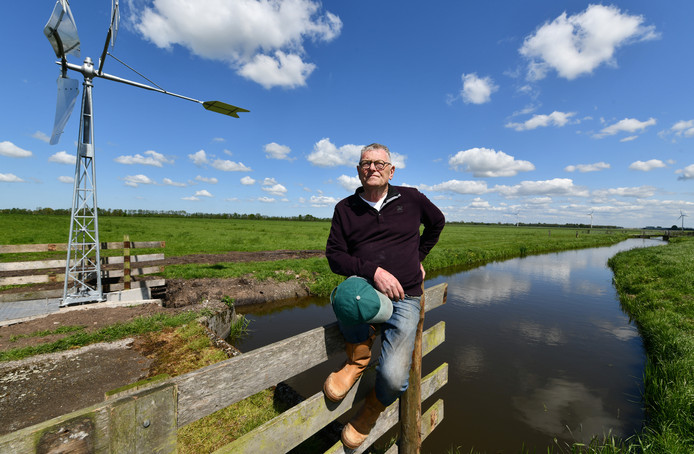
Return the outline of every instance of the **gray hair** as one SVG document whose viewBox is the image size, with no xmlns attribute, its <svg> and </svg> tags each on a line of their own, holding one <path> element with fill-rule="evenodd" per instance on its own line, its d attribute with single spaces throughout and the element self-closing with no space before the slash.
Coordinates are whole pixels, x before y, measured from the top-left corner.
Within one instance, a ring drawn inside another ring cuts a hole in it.
<svg viewBox="0 0 694 454">
<path fill-rule="evenodd" d="M 363 156 L 364 153 L 370 151 L 382 149 L 383 150 L 387 153 L 389 161 L 391 158 L 390 149 L 386 146 L 378 143 L 372 143 L 362 148 L 360 156 Z"/>
</svg>

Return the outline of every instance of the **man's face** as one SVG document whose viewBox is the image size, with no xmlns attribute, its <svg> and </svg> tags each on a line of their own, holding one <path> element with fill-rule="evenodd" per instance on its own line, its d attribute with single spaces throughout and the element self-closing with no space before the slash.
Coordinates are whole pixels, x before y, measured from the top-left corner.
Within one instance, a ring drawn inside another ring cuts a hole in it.
<svg viewBox="0 0 694 454">
<path fill-rule="evenodd" d="M 361 182 L 365 189 L 371 189 L 385 187 L 394 174 L 394 165 L 387 165 L 384 169 L 380 171 L 376 169 L 374 164 L 371 164 L 368 168 L 364 169 L 357 165 L 358 174 Z M 389 162 L 388 155 L 386 151 L 382 149 L 376 149 L 364 152 L 361 156 L 360 162 L 363 161 L 382 161 Z"/>
</svg>

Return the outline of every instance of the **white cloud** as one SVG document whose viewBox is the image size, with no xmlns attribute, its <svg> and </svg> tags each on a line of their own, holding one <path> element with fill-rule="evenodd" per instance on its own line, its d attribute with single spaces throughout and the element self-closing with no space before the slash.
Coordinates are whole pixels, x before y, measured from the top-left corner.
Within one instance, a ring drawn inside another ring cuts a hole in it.
<svg viewBox="0 0 694 454">
<path fill-rule="evenodd" d="M 193 196 L 189 196 L 185 197 L 182 197 L 181 200 L 190 201 L 197 201 L 201 200 L 197 197 Z"/>
<path fill-rule="evenodd" d="M 474 177 L 492 177 L 513 176 L 520 172 L 530 171 L 535 169 L 534 165 L 527 161 L 517 160 L 513 157 L 503 152 L 485 148 L 473 148 L 464 151 L 460 151 L 454 156 L 449 159 L 449 165 L 457 171 L 460 166 L 465 171 L 472 172 Z"/>
<path fill-rule="evenodd" d="M 138 187 L 139 185 L 150 184 L 155 184 L 155 182 L 148 177 L 142 174 L 136 175 L 130 175 L 126 176 L 123 180 L 125 181 L 125 185 L 132 187 Z"/>
<path fill-rule="evenodd" d="M 308 155 L 307 160 L 314 165 L 321 167 L 334 167 L 343 165 L 356 167 L 360 157 L 360 153 L 363 146 L 350 144 L 339 147 L 331 143 L 329 138 L 325 138 L 314 144 L 313 152 Z"/>
<path fill-rule="evenodd" d="M 352 177 L 345 175 L 340 175 L 337 180 L 339 184 L 349 192 L 353 192 L 361 186 L 361 182 L 357 176 Z"/>
<path fill-rule="evenodd" d="M 275 203 L 276 201 L 277 200 L 271 197 L 259 197 L 257 200 L 263 203 Z"/>
<path fill-rule="evenodd" d="M 274 86 L 281 86 L 287 88 L 294 88 L 306 85 L 306 80 L 315 69 L 315 65 L 311 63 L 305 63 L 299 55 L 293 54 L 287 54 L 281 51 L 276 51 L 273 57 L 266 55 L 259 54 L 254 56 L 253 60 L 247 63 L 239 70 L 239 74 L 246 78 L 256 82 L 268 89 Z"/>
<path fill-rule="evenodd" d="M 591 164 L 586 164 L 570 165 L 565 167 L 564 171 L 571 172 L 578 171 L 582 173 L 591 172 L 609 169 L 611 167 L 610 164 L 603 162 L 600 162 Z"/>
<path fill-rule="evenodd" d="M 537 29 L 534 34 L 527 36 L 519 52 L 528 59 L 528 80 L 539 80 L 544 78 L 550 69 L 556 70 L 559 76 L 571 80 L 584 74 L 589 74 L 603 63 L 616 66 L 614 54 L 619 47 L 639 41 L 651 40 L 658 37 L 654 26 L 643 26 L 644 17 L 623 13 L 616 7 L 593 4 L 580 13 L 568 17 L 566 11 L 551 22 L 547 22 Z"/>
<path fill-rule="evenodd" d="M 286 187 L 279 183 L 273 178 L 265 178 L 263 185 L 262 190 L 271 194 L 281 197 L 285 195 L 287 191 Z"/>
<path fill-rule="evenodd" d="M 289 156 L 288 156 L 291 151 L 289 147 L 273 142 L 265 145 L 265 149 L 266 157 L 270 159 L 286 160 L 290 160 Z"/>
<path fill-rule="evenodd" d="M 686 138 L 694 137 L 694 120 L 681 120 L 674 124 L 669 130 L 662 131 L 658 134 L 664 138 L 669 135 L 672 134 L 677 137 Z"/>
<path fill-rule="evenodd" d="M 431 186 L 422 185 L 422 189 L 424 190 L 440 192 L 452 192 L 460 194 L 484 194 L 488 190 L 486 182 L 482 181 L 470 181 L 451 180 Z"/>
<path fill-rule="evenodd" d="M 194 179 L 197 181 L 199 181 L 210 184 L 216 184 L 218 183 L 218 179 L 213 177 L 203 177 L 199 175 Z"/>
<path fill-rule="evenodd" d="M 240 181 L 242 185 L 251 185 L 255 184 L 256 180 L 249 176 L 246 176 L 242 178 L 241 177 Z"/>
<path fill-rule="evenodd" d="M 219 137 L 215 137 L 211 140 L 214 142 L 221 143 L 226 141 L 226 139 Z"/>
<path fill-rule="evenodd" d="M 184 187 L 189 186 L 185 183 L 179 182 L 176 182 L 172 180 L 169 178 L 163 178 L 162 182 L 164 185 L 178 187 Z"/>
<path fill-rule="evenodd" d="M 310 200 L 309 202 L 311 206 L 316 207 L 334 206 L 339 200 L 333 197 L 325 196 L 322 195 L 318 196 L 311 196 Z"/>
<path fill-rule="evenodd" d="M 0 155 L 10 157 L 19 158 L 23 158 L 32 156 L 32 152 L 21 148 L 8 141 L 0 142 Z"/>
<path fill-rule="evenodd" d="M 294 87 L 305 85 L 306 79 L 315 68 L 314 64 L 305 62 L 303 43 L 307 40 L 318 42 L 330 42 L 341 33 L 342 23 L 339 17 L 329 12 L 322 12 L 320 3 L 309 0 L 289 0 L 281 1 L 251 0 L 227 2 L 214 1 L 194 3 L 175 0 L 154 0 L 152 6 L 134 12 L 133 21 L 137 30 L 145 37 L 161 48 L 169 48 L 177 44 L 187 48 L 194 54 L 204 58 L 223 61 L 243 76 L 268 88 L 275 86 Z"/>
<path fill-rule="evenodd" d="M 24 182 L 24 180 L 17 176 L 13 174 L 9 173 L 0 173 L 0 182 L 6 182 L 13 183 Z"/>
<path fill-rule="evenodd" d="M 553 126 L 562 127 L 566 125 L 575 114 L 574 112 L 563 112 L 555 111 L 548 115 L 535 115 L 528 120 L 522 123 L 510 122 L 505 125 L 508 128 L 512 128 L 518 131 L 532 130 L 541 127 Z"/>
<path fill-rule="evenodd" d="M 636 136 L 630 136 L 620 139 L 620 142 L 629 142 L 634 140 L 638 138 L 638 136 L 634 135 Z"/>
<path fill-rule="evenodd" d="M 205 190 L 199 190 L 193 195 L 196 197 L 213 197 L 213 196 L 209 191 Z"/>
<path fill-rule="evenodd" d="M 53 162 L 61 164 L 68 164 L 75 165 L 76 161 L 76 155 L 70 154 L 65 151 L 60 151 L 50 156 L 48 160 L 49 162 Z"/>
<path fill-rule="evenodd" d="M 201 149 L 197 152 L 193 154 L 189 154 L 188 156 L 191 161 L 197 166 L 201 166 L 207 164 L 209 161 L 207 155 L 205 151 Z"/>
<path fill-rule="evenodd" d="M 42 141 L 48 143 L 50 142 L 50 137 L 46 134 L 44 132 L 40 131 L 37 130 L 32 136 L 34 138 Z"/>
<path fill-rule="evenodd" d="M 667 166 L 660 160 L 656 159 L 652 159 L 647 161 L 636 161 L 632 163 L 628 168 L 632 170 L 645 171 L 650 171 L 657 168 L 662 168 Z"/>
<path fill-rule="evenodd" d="M 315 144 L 312 152 L 307 156 L 307 160 L 314 165 L 321 167 L 327 167 L 346 166 L 355 168 L 355 172 L 361 153 L 361 149 L 365 146 L 349 144 L 338 147 L 330 142 L 330 138 L 324 138 Z M 405 169 L 407 156 L 397 153 L 391 151 L 391 162 L 396 169 Z"/>
<path fill-rule="evenodd" d="M 679 169 L 675 171 L 676 174 L 680 174 L 680 177 L 678 177 L 678 180 L 683 180 L 694 179 L 694 164 L 691 164 L 682 169 Z"/>
<path fill-rule="evenodd" d="M 624 197 L 645 198 L 652 197 L 655 193 L 655 188 L 651 186 L 642 186 L 638 187 L 627 187 L 613 188 L 605 190 L 599 190 L 593 191 L 593 195 L 597 197 L 601 197 L 616 196 Z"/>
<path fill-rule="evenodd" d="M 216 159 L 211 165 L 218 170 L 226 171 L 243 172 L 248 172 L 252 170 L 252 169 L 246 166 L 240 162 L 235 162 L 228 160 Z"/>
<path fill-rule="evenodd" d="M 656 120 L 654 118 L 650 118 L 646 121 L 642 121 L 632 118 L 626 118 L 617 122 L 602 129 L 599 133 L 594 135 L 595 138 L 602 138 L 602 137 L 614 135 L 620 132 L 625 132 L 629 133 L 642 132 L 648 127 L 656 124 Z"/>
<path fill-rule="evenodd" d="M 69 184 L 73 184 L 74 182 L 74 177 L 68 176 L 59 176 L 58 179 L 59 182 Z"/>
<path fill-rule="evenodd" d="M 475 72 L 471 74 L 462 74 L 463 87 L 461 91 L 461 95 L 465 103 L 482 104 L 489 102 L 491 99 L 491 94 L 497 91 L 499 87 L 494 84 L 493 80 L 489 77 L 479 78 Z"/>
<path fill-rule="evenodd" d="M 509 186 L 498 185 L 490 190 L 496 192 L 508 197 L 545 195 L 548 196 L 554 195 L 559 196 L 577 196 L 584 197 L 590 195 L 586 189 L 574 185 L 572 179 L 553 178 L 555 179 L 540 181 L 522 181 L 519 185 Z"/>
<path fill-rule="evenodd" d="M 162 154 L 152 150 L 149 150 L 144 153 L 146 156 L 138 154 L 130 156 L 126 155 L 115 158 L 114 161 L 121 164 L 130 165 L 138 164 L 143 165 L 148 165 L 158 167 L 163 167 L 163 164 L 173 164 L 173 161 L 168 159 Z"/>
</svg>

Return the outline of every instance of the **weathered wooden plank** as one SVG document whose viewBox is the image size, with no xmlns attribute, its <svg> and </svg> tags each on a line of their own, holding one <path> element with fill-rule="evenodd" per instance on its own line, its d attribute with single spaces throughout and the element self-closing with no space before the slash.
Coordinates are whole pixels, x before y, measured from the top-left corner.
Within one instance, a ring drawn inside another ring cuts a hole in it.
<svg viewBox="0 0 694 454">
<path fill-rule="evenodd" d="M 179 426 L 185 425 L 241 400 L 325 361 L 333 355 L 343 350 L 344 346 L 343 339 L 335 322 L 324 327 L 320 327 L 222 362 L 174 378 L 178 385 L 179 395 Z"/>
<path fill-rule="evenodd" d="M 46 260 L 28 261 L 14 262 L 0 263 L 0 271 L 22 271 L 40 269 L 61 268 L 65 268 L 67 262 L 65 259 L 59 260 Z"/>
<path fill-rule="evenodd" d="M 0 279 L 0 285 L 13 285 L 32 284 L 47 283 L 64 282 L 65 275 L 62 273 L 52 273 L 48 274 L 4 277 Z M 131 270 L 131 276 L 140 276 L 162 272 L 164 267 L 156 266 L 155 267 L 137 268 Z M 124 270 L 103 270 L 103 279 L 120 278 L 124 276 Z M 158 284 L 149 286 L 153 286 L 164 285 L 165 280 L 157 280 Z"/>
<path fill-rule="evenodd" d="M 157 280 L 135 281 L 131 282 L 131 289 L 144 288 L 144 287 L 149 288 L 155 287 L 162 286 L 166 284 L 166 279 L 155 279 Z M 114 284 L 110 284 L 110 291 L 113 292 L 117 291 L 124 290 L 123 283 L 116 283 Z"/>
<path fill-rule="evenodd" d="M 442 283 L 435 286 L 430 287 L 425 290 L 425 312 L 428 312 L 446 303 L 447 295 L 447 291 L 448 283 Z"/>
<path fill-rule="evenodd" d="M 179 426 L 183 426 L 219 410 L 300 373 L 318 364 L 343 351 L 344 342 L 336 322 L 295 336 L 238 356 L 174 378 L 179 390 Z M 445 322 L 440 322 L 425 332 L 422 343 L 423 352 L 429 352 L 444 340 Z"/>
<path fill-rule="evenodd" d="M 164 271 L 164 267 L 158 266 L 153 266 L 151 267 L 135 268 L 131 269 L 129 274 L 132 276 L 138 276 L 157 273 Z M 102 270 L 103 276 L 105 279 L 112 278 L 117 278 L 124 277 L 126 271 L 122 270 Z"/>
<path fill-rule="evenodd" d="M 164 385 L 148 389 L 118 400 L 112 407 L 110 411 L 110 452 L 115 453 L 133 454 L 144 453 L 176 453 L 177 428 L 176 419 L 176 393 L 175 386 L 170 383 Z"/>
<path fill-rule="evenodd" d="M 161 260 L 165 260 L 165 254 L 161 253 L 156 254 L 150 254 L 130 255 L 130 263 L 138 263 L 152 261 Z M 105 257 L 103 258 L 106 264 L 124 264 L 124 256 L 111 256 L 109 257 Z"/>
<path fill-rule="evenodd" d="M 32 284 L 43 283 L 64 282 L 64 274 L 44 274 L 42 275 L 19 276 L 0 278 L 0 285 L 15 285 Z"/>
<path fill-rule="evenodd" d="M 426 411 L 422 417 L 422 440 L 426 439 L 440 423 L 444 417 L 444 403 L 442 399 L 439 399 Z M 398 454 L 399 450 L 398 444 L 396 443 L 391 446 L 386 452 L 386 454 Z"/>
<path fill-rule="evenodd" d="M 58 298 L 63 296 L 63 289 L 52 289 L 54 290 L 32 291 L 28 291 L 16 293 L 8 293 L 0 294 L 0 302 L 13 302 L 49 298 Z"/>
<path fill-rule="evenodd" d="M 36 252 L 59 251 L 67 251 L 67 244 L 27 244 L 23 245 L 0 245 L 0 253 L 25 253 Z"/>
<path fill-rule="evenodd" d="M 371 369 L 340 403 L 334 403 L 327 400 L 321 391 L 303 402 L 229 444 L 219 449 L 215 454 L 219 454 L 237 452 L 242 453 L 265 452 L 286 452 L 300 444 L 330 422 L 336 419 L 350 409 L 355 403 L 363 399 L 373 386 L 375 371 Z M 360 452 L 369 446 L 398 421 L 398 410 L 399 404 L 397 400 L 384 411 L 374 428 L 362 447 L 354 452 Z M 430 396 L 440 386 L 447 381 L 448 366 L 444 364 L 422 380 L 422 395 Z M 343 452 L 340 443 L 327 452 Z"/>
<path fill-rule="evenodd" d="M 159 248 L 165 248 L 165 241 L 157 241 L 139 242 L 135 242 L 131 241 L 129 244 L 131 249 Z M 121 240 L 121 242 L 101 242 L 101 249 L 123 249 L 124 244 Z"/>
</svg>

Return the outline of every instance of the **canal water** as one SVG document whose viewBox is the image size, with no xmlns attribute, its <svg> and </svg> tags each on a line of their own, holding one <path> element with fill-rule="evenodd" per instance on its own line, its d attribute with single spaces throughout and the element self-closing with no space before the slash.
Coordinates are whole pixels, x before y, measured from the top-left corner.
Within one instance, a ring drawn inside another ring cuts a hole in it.
<svg viewBox="0 0 694 454">
<path fill-rule="evenodd" d="M 548 445 L 557 444 L 563 447 L 572 442 L 589 442 L 593 436 L 612 435 L 625 438 L 639 430 L 644 418 L 641 401 L 642 379 L 645 358 L 641 339 L 635 326 L 621 309 L 607 260 L 621 250 L 665 244 L 658 240 L 631 239 L 614 246 L 556 253 L 513 259 L 463 271 L 450 270 L 427 277 L 426 287 L 448 282 L 447 304 L 426 314 L 425 329 L 440 321 L 446 321 L 446 341 L 423 359 L 423 375 L 444 362 L 449 364 L 449 382 L 422 406 L 425 411 L 436 399 L 444 399 L 444 421 L 423 443 L 423 453 L 440 453 L 456 447 L 461 452 L 469 452 L 471 448 L 486 452 L 516 452 L 523 446 L 543 452 Z M 250 335 L 239 344 L 242 351 L 248 351 L 334 321 L 334 314 L 325 299 L 306 298 L 298 301 L 285 301 L 278 304 L 240 308 L 250 320 Z M 334 363 L 315 368 L 291 380 L 290 384 L 305 396 L 319 392 L 326 375 L 344 359 L 336 358 Z"/>
</svg>

